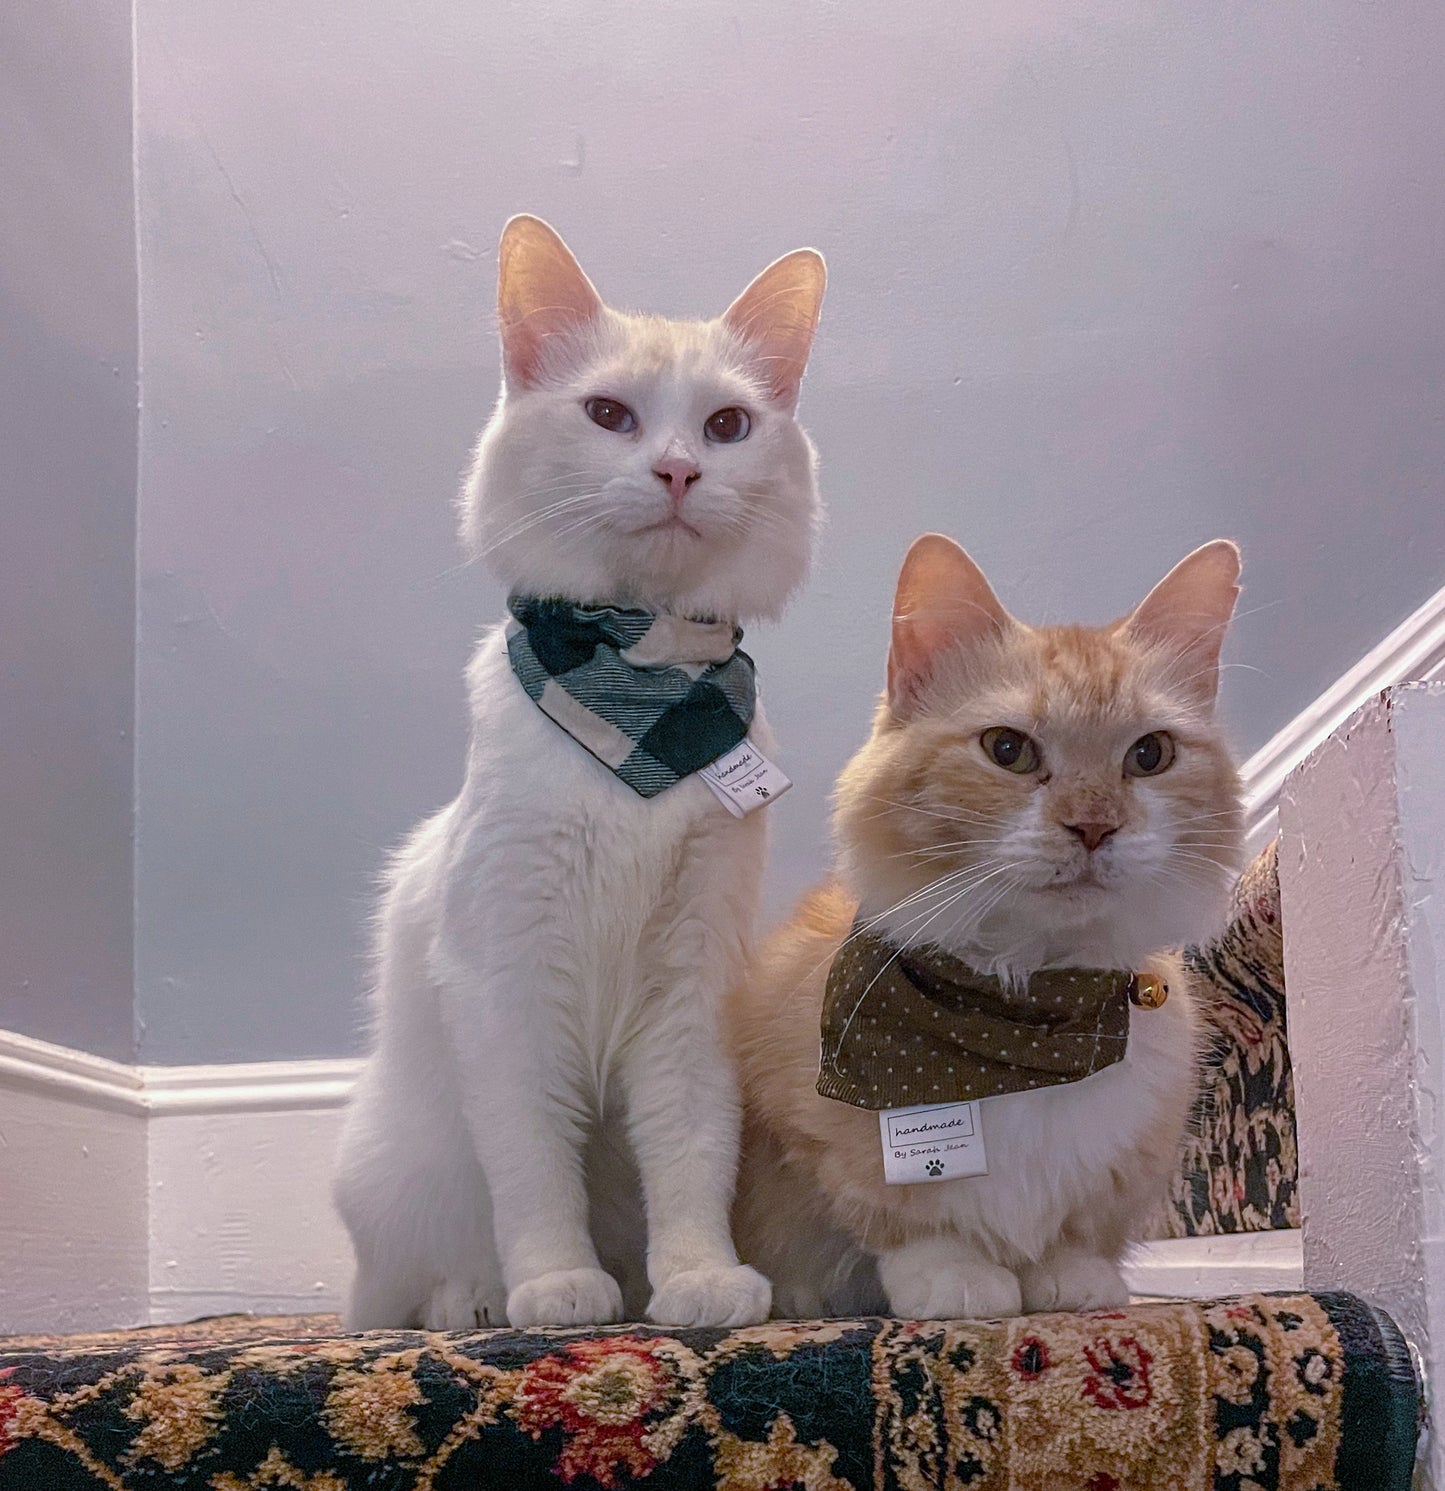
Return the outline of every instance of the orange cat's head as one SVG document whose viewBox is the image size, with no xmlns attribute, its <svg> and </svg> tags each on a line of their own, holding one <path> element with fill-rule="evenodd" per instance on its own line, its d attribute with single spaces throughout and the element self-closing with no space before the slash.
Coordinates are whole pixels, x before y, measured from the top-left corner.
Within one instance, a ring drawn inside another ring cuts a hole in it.
<svg viewBox="0 0 1445 1491">
<path fill-rule="evenodd" d="M 904 562 L 895 600 L 887 685 L 870 739 L 840 777 L 835 815 L 845 874 L 860 899 L 861 913 L 898 941 L 940 943 L 981 967 L 1022 975 L 1045 964 L 1138 967 L 1145 954 L 1205 937 L 1221 919 L 1242 856 L 1241 784 L 1214 717 L 1221 642 L 1238 593 L 1239 552 L 1232 542 L 1217 540 L 1188 555 L 1127 618 L 1103 627 L 1024 625 L 1003 608 L 976 563 L 952 540 L 932 533 L 916 540 Z"/>
</svg>

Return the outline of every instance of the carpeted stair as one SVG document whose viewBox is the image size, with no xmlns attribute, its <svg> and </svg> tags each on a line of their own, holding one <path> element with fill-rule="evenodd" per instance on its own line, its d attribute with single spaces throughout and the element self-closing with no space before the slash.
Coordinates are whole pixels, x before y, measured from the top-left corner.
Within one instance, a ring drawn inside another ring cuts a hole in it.
<svg viewBox="0 0 1445 1491">
<path fill-rule="evenodd" d="M 1211 1303 L 1148 1304 L 1117 1312 L 1043 1315 L 996 1322 L 909 1322 L 876 1319 L 772 1324 L 736 1331 L 620 1327 L 604 1331 L 335 1334 L 334 1318 L 214 1321 L 193 1327 L 0 1346 L 0 1491 L 167 1487 L 198 1491 L 424 1491 L 722 1487 L 737 1491 L 919 1491 L 932 1487 L 981 1491 L 1294 1491 L 1407 1491 L 1419 1400 L 1407 1349 L 1390 1323 L 1349 1295 L 1257 1295 Z"/>
<path fill-rule="evenodd" d="M 1306 1293 L 1136 1305 L 1124 1311 L 1042 1315 L 994 1322 L 808 1321 L 729 1331 L 622 1326 L 608 1330 L 340 1335 L 335 1318 L 227 1319 L 90 1337 L 0 1340 L 0 1491 L 526 1491 L 530 1488 L 783 1491 L 1408 1491 L 1423 1400 L 1409 1350 L 1388 1318 L 1350 1295 Z M 1298 1225 L 1292 1091 L 1285 1028 L 1278 890 L 1270 851 L 1242 879 L 1230 928 L 1218 942 L 1189 956 L 1218 1039 L 1196 1122 L 1159 1236 L 1246 1231 Z"/>
</svg>

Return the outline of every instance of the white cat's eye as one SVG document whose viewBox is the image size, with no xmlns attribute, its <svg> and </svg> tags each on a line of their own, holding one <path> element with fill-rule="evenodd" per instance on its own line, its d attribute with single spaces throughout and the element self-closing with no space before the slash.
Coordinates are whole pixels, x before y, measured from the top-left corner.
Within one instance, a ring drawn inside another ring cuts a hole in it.
<svg viewBox="0 0 1445 1491">
<path fill-rule="evenodd" d="M 637 427 L 636 417 L 626 405 L 615 399 L 603 397 L 591 397 L 584 402 L 584 409 L 590 419 L 600 427 L 611 432 L 628 433 Z"/>
<path fill-rule="evenodd" d="M 1165 732 L 1152 732 L 1143 736 L 1130 747 L 1124 759 L 1124 771 L 1127 776 L 1142 777 L 1158 775 L 1171 765 L 1175 756 L 1175 748 L 1171 737 Z"/>
<path fill-rule="evenodd" d="M 980 743 L 984 751 L 995 764 L 1010 772 L 1021 775 L 1028 774 L 1038 770 L 1040 763 L 1040 754 L 1036 743 L 1024 733 L 1005 727 L 993 727 L 984 731 L 980 737 Z"/>
<path fill-rule="evenodd" d="M 750 431 L 751 425 L 750 417 L 746 411 L 736 406 L 730 406 L 714 412 L 705 422 L 704 431 L 706 439 L 715 443 L 736 443 L 746 438 Z"/>
</svg>

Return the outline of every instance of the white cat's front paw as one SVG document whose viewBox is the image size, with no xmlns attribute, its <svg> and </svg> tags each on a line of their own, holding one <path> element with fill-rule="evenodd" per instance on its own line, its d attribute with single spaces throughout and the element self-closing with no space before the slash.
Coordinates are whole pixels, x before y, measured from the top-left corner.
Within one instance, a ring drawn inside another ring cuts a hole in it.
<svg viewBox="0 0 1445 1491">
<path fill-rule="evenodd" d="M 1107 1258 L 1071 1252 L 1056 1255 L 1020 1270 L 1024 1309 L 1027 1313 L 1121 1308 L 1129 1302 L 1129 1292 L 1119 1268 Z"/>
<path fill-rule="evenodd" d="M 879 1259 L 879 1273 L 892 1314 L 911 1319 L 992 1319 L 1022 1314 L 1021 1290 L 1018 1278 L 1005 1268 L 980 1259 L 954 1257 L 945 1261 L 925 1254 L 917 1257 L 903 1251 Z"/>
<path fill-rule="evenodd" d="M 583 1268 L 543 1274 L 517 1285 L 508 1295 L 506 1309 L 509 1323 L 516 1328 L 547 1326 L 563 1327 L 609 1324 L 621 1319 L 623 1306 L 620 1288 L 612 1276 L 600 1269 Z"/>
<path fill-rule="evenodd" d="M 655 1323 L 674 1326 L 738 1327 L 759 1324 L 767 1319 L 771 1304 L 771 1287 L 767 1279 L 749 1266 L 738 1265 L 685 1270 L 673 1275 L 656 1289 L 647 1309 L 648 1317 Z"/>
<path fill-rule="evenodd" d="M 505 1325 L 507 1321 L 504 1297 L 499 1288 L 491 1288 L 474 1282 L 451 1280 L 443 1283 L 434 1290 L 425 1303 L 421 1312 L 422 1325 L 426 1330 L 445 1331 L 469 1331 Z"/>
</svg>

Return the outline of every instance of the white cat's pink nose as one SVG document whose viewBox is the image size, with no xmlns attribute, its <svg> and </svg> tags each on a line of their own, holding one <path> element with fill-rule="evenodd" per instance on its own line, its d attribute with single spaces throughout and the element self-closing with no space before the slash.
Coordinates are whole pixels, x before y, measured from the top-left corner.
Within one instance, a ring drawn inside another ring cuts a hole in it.
<svg viewBox="0 0 1445 1491">
<path fill-rule="evenodd" d="M 684 457 L 667 457 L 658 461 L 653 468 L 653 474 L 668 487 L 673 502 L 681 502 L 690 486 L 700 477 L 701 472 L 691 460 Z"/>
<path fill-rule="evenodd" d="M 1082 842 L 1088 851 L 1092 852 L 1096 850 L 1117 831 L 1118 825 L 1098 822 L 1065 823 L 1065 828 Z"/>
</svg>

